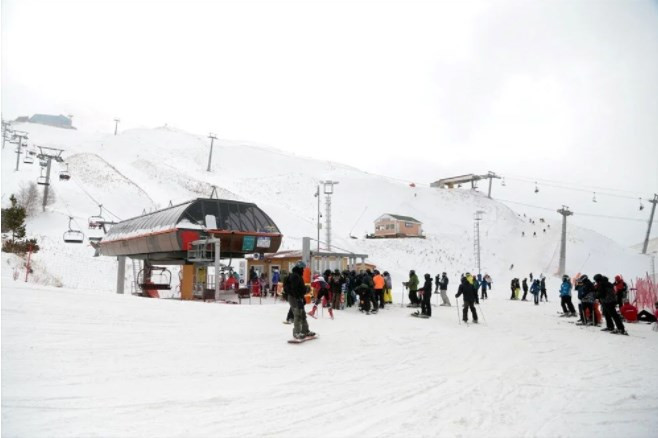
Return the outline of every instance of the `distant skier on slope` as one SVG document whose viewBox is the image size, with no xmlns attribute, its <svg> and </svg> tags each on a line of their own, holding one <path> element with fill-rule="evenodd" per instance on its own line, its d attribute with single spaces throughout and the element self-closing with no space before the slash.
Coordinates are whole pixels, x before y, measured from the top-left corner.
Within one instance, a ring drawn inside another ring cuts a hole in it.
<svg viewBox="0 0 658 438">
<path fill-rule="evenodd" d="M 478 324 L 478 316 L 474 305 L 477 293 L 473 285 L 473 278 L 470 273 L 466 273 L 461 279 L 461 283 L 458 289 L 458 293 L 454 296 L 457 298 L 462 295 L 464 296 L 463 313 L 463 321 L 468 323 L 468 310 L 470 309 L 472 314 L 473 322 Z"/>
</svg>

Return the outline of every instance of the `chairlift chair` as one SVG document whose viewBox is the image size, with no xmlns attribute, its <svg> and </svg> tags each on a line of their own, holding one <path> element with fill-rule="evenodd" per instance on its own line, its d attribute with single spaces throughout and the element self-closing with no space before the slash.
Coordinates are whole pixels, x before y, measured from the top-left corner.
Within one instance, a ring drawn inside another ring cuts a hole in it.
<svg viewBox="0 0 658 438">
<path fill-rule="evenodd" d="M 27 155 L 24 158 L 23 163 L 26 164 L 32 164 L 34 163 L 34 159 L 31 156 Z"/>
<path fill-rule="evenodd" d="M 171 290 L 171 271 L 165 267 L 150 266 L 143 269 L 138 273 L 138 285 L 143 291 L 151 289 L 160 290 Z M 146 271 L 150 271 L 150 278 L 144 278 Z"/>
<path fill-rule="evenodd" d="M 39 163 L 41 167 L 45 167 L 44 168 L 48 166 L 48 161 L 46 159 L 42 158 L 41 158 Z"/>
<path fill-rule="evenodd" d="M 102 203 L 99 207 L 100 211 L 98 215 L 93 216 L 89 217 L 88 221 L 88 225 L 90 229 L 98 228 L 102 228 L 103 224 L 105 221 L 104 217 L 102 215 L 102 208 L 103 210 Z"/>
<path fill-rule="evenodd" d="M 501 186 L 506 186 L 505 178 L 503 177 L 502 179 Z"/>
<path fill-rule="evenodd" d="M 535 182 L 535 186 L 534 193 L 538 193 L 539 191 L 538 187 L 537 182 Z"/>
<path fill-rule="evenodd" d="M 70 180 L 70 174 L 68 170 L 68 162 L 66 165 L 66 169 L 59 172 L 59 179 L 63 181 L 67 181 Z"/>
<path fill-rule="evenodd" d="M 37 179 L 37 184 L 46 186 L 49 185 L 48 179 L 43 174 L 43 170 L 42 168 L 41 174 Z"/>
<path fill-rule="evenodd" d="M 592 202 L 596 203 L 597 201 L 596 197 L 596 193 L 594 191 L 593 193 L 593 197 Z"/>
<path fill-rule="evenodd" d="M 642 202 L 642 198 L 640 196 L 639 200 L 640 202 L 639 209 L 641 212 L 644 208 L 644 206 Z"/>
<path fill-rule="evenodd" d="M 63 239 L 65 243 L 83 243 L 84 239 L 84 235 L 81 231 L 72 229 L 71 224 L 73 217 L 69 217 L 69 229 L 63 233 Z"/>
</svg>

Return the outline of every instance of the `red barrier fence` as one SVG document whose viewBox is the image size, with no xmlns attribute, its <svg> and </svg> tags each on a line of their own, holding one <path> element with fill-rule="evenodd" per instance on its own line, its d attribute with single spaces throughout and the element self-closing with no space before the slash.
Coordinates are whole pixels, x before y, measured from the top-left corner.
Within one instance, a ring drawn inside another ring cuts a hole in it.
<svg viewBox="0 0 658 438">
<path fill-rule="evenodd" d="M 648 275 L 644 278 L 637 278 L 635 284 L 631 283 L 631 288 L 629 292 L 629 302 L 635 302 L 638 310 L 647 309 L 653 312 L 656 310 L 655 303 L 658 302 L 658 284 Z M 633 298 L 633 292 L 635 295 Z"/>
</svg>

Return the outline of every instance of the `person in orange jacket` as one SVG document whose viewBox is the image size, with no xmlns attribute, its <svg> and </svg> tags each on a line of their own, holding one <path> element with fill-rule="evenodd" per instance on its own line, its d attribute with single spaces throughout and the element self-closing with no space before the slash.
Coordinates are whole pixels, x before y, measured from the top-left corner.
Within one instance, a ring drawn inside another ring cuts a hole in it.
<svg viewBox="0 0 658 438">
<path fill-rule="evenodd" d="M 379 308 L 384 310 L 384 303 L 385 305 L 384 296 L 385 280 L 378 270 L 375 269 L 373 279 L 375 296 L 375 300 L 379 302 Z"/>
</svg>

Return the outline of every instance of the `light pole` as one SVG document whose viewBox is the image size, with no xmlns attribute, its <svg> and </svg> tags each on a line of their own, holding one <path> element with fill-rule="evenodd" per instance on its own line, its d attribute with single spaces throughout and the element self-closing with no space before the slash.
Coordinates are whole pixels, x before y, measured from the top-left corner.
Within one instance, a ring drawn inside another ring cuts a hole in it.
<svg viewBox="0 0 658 438">
<path fill-rule="evenodd" d="M 567 221 L 567 217 L 573 214 L 568 207 L 563 205 L 561 209 L 556 211 L 563 216 L 561 238 L 560 255 L 558 273 L 561 277 L 565 274 L 566 266 L 566 241 Z"/>
<path fill-rule="evenodd" d="M 333 193 L 333 186 L 340 183 L 337 181 L 333 181 L 330 180 L 326 181 L 320 181 L 321 184 L 323 184 L 326 203 L 326 238 L 327 250 L 331 252 L 331 196 Z"/>
<path fill-rule="evenodd" d="M 482 215 L 485 211 L 477 210 L 474 216 L 474 254 L 476 259 L 476 263 L 478 274 L 481 274 L 481 255 L 480 238 L 480 234 L 479 223 L 482 219 Z"/>
<path fill-rule="evenodd" d="M 211 132 L 208 137 L 209 139 L 210 137 L 211 141 L 209 156 L 207 171 L 210 172 L 211 170 L 211 164 L 213 149 L 214 140 L 218 138 L 213 134 Z"/>
<path fill-rule="evenodd" d="M 319 254 L 320 250 L 320 231 L 321 227 L 320 218 L 321 217 L 320 210 L 320 187 L 318 183 L 316 190 L 316 192 L 313 196 L 317 198 L 317 222 L 316 226 L 317 232 L 317 251 Z"/>
</svg>

